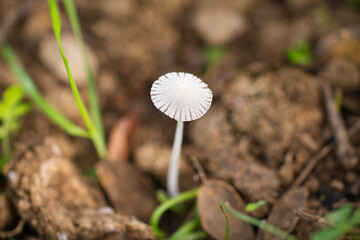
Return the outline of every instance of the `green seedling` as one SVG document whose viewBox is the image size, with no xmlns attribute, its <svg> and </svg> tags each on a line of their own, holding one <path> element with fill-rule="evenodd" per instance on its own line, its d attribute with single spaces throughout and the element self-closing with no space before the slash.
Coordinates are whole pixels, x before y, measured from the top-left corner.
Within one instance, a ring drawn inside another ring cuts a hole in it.
<svg viewBox="0 0 360 240">
<path fill-rule="evenodd" d="M 1 172 L 5 164 L 9 162 L 11 158 L 12 153 L 10 144 L 11 134 L 20 128 L 20 118 L 26 114 L 31 110 L 30 104 L 22 101 L 24 96 L 22 88 L 19 86 L 11 86 L 6 89 L 3 94 L 2 99 L 0 102 L 0 119 L 1 123 L 0 128 L 0 140 L 1 138 L 3 156 L 0 160 L 0 172 Z"/>
<path fill-rule="evenodd" d="M 230 227 L 229 217 L 227 212 L 224 206 L 220 204 L 220 208 L 225 218 L 226 227 L 225 231 L 224 240 L 228 240 L 229 235 Z"/>
<path fill-rule="evenodd" d="M 197 229 L 200 225 L 200 219 L 198 215 L 196 209 L 194 212 L 194 218 L 183 225 L 175 231 L 172 235 L 167 238 L 167 240 L 188 240 L 192 239 L 193 240 L 198 239 L 202 239 L 206 237 L 206 233 L 205 232 L 201 230 L 197 230 Z"/>
<path fill-rule="evenodd" d="M 341 88 L 337 88 L 335 91 L 335 95 L 334 98 L 336 107 L 339 112 L 341 112 L 343 97 L 343 93 Z"/>
<path fill-rule="evenodd" d="M 236 211 L 236 210 L 225 203 L 220 203 L 220 208 L 223 212 L 225 216 L 225 218 L 228 218 L 226 214 L 225 213 L 225 209 L 231 213 L 233 215 L 238 218 L 255 226 L 271 233 L 282 239 L 287 240 L 296 240 L 298 239 L 293 236 L 292 236 L 280 229 L 266 222 L 249 216 L 240 212 Z M 227 226 L 227 230 L 229 227 L 229 223 L 230 222 L 226 221 Z M 227 240 L 227 237 L 226 239 L 227 234 L 226 234 L 224 239 Z M 228 232 L 229 230 L 225 231 Z"/>
<path fill-rule="evenodd" d="M 259 201 L 246 204 L 245 210 L 249 213 L 254 211 L 261 207 L 262 206 L 266 204 L 266 200 L 263 199 L 259 200 Z"/>
<path fill-rule="evenodd" d="M 226 54 L 226 48 L 222 46 L 207 46 L 203 52 L 203 55 L 206 61 L 206 66 L 205 73 L 209 72 L 212 69 L 216 66 L 217 66 L 219 62 L 223 59 Z"/>
<path fill-rule="evenodd" d="M 98 154 L 101 159 L 106 159 L 107 152 L 101 120 L 101 118 L 94 81 L 85 49 L 78 19 L 75 6 L 72 0 L 64 0 L 65 7 L 67 11 L 76 38 L 82 50 L 83 61 L 87 74 L 87 79 L 88 93 L 91 115 L 89 114 L 81 97 L 76 84 L 74 80 L 66 57 L 62 48 L 60 34 L 61 36 L 61 22 L 59 8 L 55 0 L 48 0 L 49 9 L 52 21 L 55 36 L 57 40 L 62 59 L 68 75 L 70 86 L 80 112 L 87 128 L 86 130 L 74 124 L 48 103 L 39 91 L 31 78 L 27 73 L 20 63 L 11 47 L 5 44 L 0 47 L 0 51 L 11 70 L 25 91 L 36 105 L 56 124 L 70 135 L 79 137 L 90 138 L 93 142 Z"/>
<path fill-rule="evenodd" d="M 317 232 L 311 236 L 311 240 L 335 240 L 342 236 L 351 236 L 350 239 L 359 239 L 359 234 L 354 234 L 354 228 L 359 224 L 360 220 L 360 209 L 354 212 L 353 213 L 353 209 L 350 205 L 346 205 L 338 209 L 332 211 L 325 217 L 328 227 Z M 357 238 L 351 237 L 355 235 Z"/>
<path fill-rule="evenodd" d="M 295 46 L 291 47 L 287 49 L 287 53 L 286 55 L 289 62 L 295 65 L 303 66 L 307 66 L 311 64 L 313 62 L 314 58 L 308 43 L 305 41 L 301 41 Z"/>
<path fill-rule="evenodd" d="M 159 227 L 159 223 L 162 216 L 166 211 L 170 209 L 179 204 L 194 198 L 196 197 L 198 193 L 198 189 L 194 189 L 180 194 L 175 197 L 171 198 L 168 199 L 163 202 L 154 210 L 150 219 L 150 224 L 152 227 L 155 234 L 158 238 L 163 238 L 165 237 L 165 233 Z"/>
<path fill-rule="evenodd" d="M 94 120 L 90 116 L 81 97 L 76 84 L 75 80 L 74 80 L 69 66 L 68 61 L 63 50 L 61 42 L 61 21 L 59 7 L 56 0 L 48 0 L 49 9 L 53 26 L 54 33 L 58 44 L 61 56 L 67 72 L 71 89 L 74 96 L 80 112 L 83 119 L 88 130 L 90 137 L 92 140 L 99 155 L 102 159 L 106 158 L 107 152 L 105 143 L 102 132 L 99 127 L 94 124 Z M 75 7 L 72 1 L 68 0 L 69 1 L 65 1 L 67 9 L 70 10 L 73 21 L 77 19 L 76 14 L 74 17 Z M 79 25 L 73 22 L 72 26 L 76 28 Z M 79 34 L 79 30 L 76 30 L 76 33 Z M 95 118 L 99 121 L 101 118 Z M 94 91 L 95 88 L 91 89 Z M 100 111 L 97 111 L 98 114 Z M 85 50 L 82 51 L 85 52 Z"/>
<path fill-rule="evenodd" d="M 321 22 L 327 30 L 331 25 L 331 19 L 328 8 L 324 2 L 325 1 L 318 1 L 316 9 L 318 14 Z"/>
<path fill-rule="evenodd" d="M 190 204 L 183 203 L 179 205 L 177 205 L 175 206 L 170 209 L 171 211 L 178 215 L 183 215 L 189 210 Z M 164 202 L 169 200 L 170 198 L 167 193 L 166 191 L 161 189 L 156 192 L 156 197 L 160 204 Z"/>
<path fill-rule="evenodd" d="M 90 113 L 94 120 L 94 123 L 99 132 L 100 135 L 103 140 L 105 139 L 100 109 L 98 101 L 97 92 L 96 90 L 95 79 L 90 66 L 90 62 L 88 56 L 85 46 L 82 34 L 78 16 L 75 5 L 73 0 L 64 0 L 63 2 L 65 6 L 66 11 L 70 21 L 71 27 L 74 33 L 76 39 L 81 50 L 84 66 L 86 71 L 87 81 L 87 90 L 89 102 Z"/>
</svg>

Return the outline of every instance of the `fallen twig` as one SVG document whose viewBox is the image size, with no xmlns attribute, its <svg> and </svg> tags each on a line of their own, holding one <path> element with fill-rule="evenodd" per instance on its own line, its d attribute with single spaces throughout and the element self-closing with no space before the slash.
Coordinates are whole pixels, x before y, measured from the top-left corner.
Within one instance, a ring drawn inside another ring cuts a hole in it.
<svg viewBox="0 0 360 240">
<path fill-rule="evenodd" d="M 323 217 L 311 214 L 301 209 L 296 208 L 292 210 L 292 215 L 296 217 L 301 217 L 299 218 L 306 220 L 304 221 L 313 222 L 324 224 L 326 224 L 327 223 L 325 218 L 323 218 Z"/>
<path fill-rule="evenodd" d="M 305 179 L 306 179 L 313 169 L 321 159 L 328 155 L 332 150 L 334 150 L 336 146 L 335 143 L 331 142 L 322 148 L 314 157 L 310 159 L 300 174 L 293 183 L 291 187 L 292 188 L 296 187 L 302 184 Z M 351 137 L 357 133 L 360 129 L 360 121 L 359 119 L 347 132 L 347 136 Z"/>
<path fill-rule="evenodd" d="M 200 163 L 196 157 L 191 157 L 191 161 L 199 176 L 202 183 L 205 183 L 207 181 L 207 177 L 205 173 L 203 168 Z"/>
<path fill-rule="evenodd" d="M 329 121 L 334 135 L 336 143 L 336 154 L 337 158 L 340 163 L 344 168 L 349 169 L 355 166 L 358 162 L 358 157 L 355 149 L 348 140 L 348 136 L 346 132 L 345 126 L 341 117 L 336 108 L 333 96 L 330 89 L 329 85 L 325 82 L 322 86 L 324 97 L 325 104 L 328 116 Z"/>
</svg>

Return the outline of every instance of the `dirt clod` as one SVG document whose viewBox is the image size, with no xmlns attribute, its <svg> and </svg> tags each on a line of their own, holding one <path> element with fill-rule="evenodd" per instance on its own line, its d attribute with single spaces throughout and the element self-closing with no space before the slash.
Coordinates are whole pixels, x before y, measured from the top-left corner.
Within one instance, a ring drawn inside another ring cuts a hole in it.
<svg viewBox="0 0 360 240">
<path fill-rule="evenodd" d="M 68 158 L 61 156 L 61 151 L 55 142 L 46 141 L 37 137 L 30 140 L 27 147 L 22 145 L 14 158 L 12 166 L 8 169 L 7 173 L 9 184 L 9 189 L 11 193 L 13 202 L 21 217 L 28 222 L 38 233 L 43 239 L 57 239 L 61 236 L 71 239 L 120 239 L 153 239 L 154 237 L 151 229 L 145 224 L 133 218 L 127 217 L 117 214 L 112 211 L 102 211 L 107 207 L 104 199 L 99 191 L 89 186 Z"/>
<path fill-rule="evenodd" d="M 272 203 L 277 196 L 280 185 L 280 180 L 278 176 L 275 171 L 262 165 L 255 162 L 242 162 L 239 168 L 236 172 L 233 177 L 234 186 L 243 194 L 252 201 L 263 199 L 270 200 Z"/>
</svg>

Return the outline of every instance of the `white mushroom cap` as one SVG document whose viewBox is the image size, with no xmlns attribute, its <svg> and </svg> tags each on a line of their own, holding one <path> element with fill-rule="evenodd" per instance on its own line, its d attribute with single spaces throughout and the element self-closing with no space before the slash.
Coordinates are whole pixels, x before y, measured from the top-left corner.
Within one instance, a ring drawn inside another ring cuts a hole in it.
<svg viewBox="0 0 360 240">
<path fill-rule="evenodd" d="M 212 101 L 212 93 L 208 86 L 198 78 L 190 73 L 176 72 L 171 72 L 162 76 L 153 83 L 150 94 L 154 105 L 161 111 L 170 117 L 178 121 L 183 121 L 183 122 L 195 120 L 201 117 L 206 113 L 210 106 Z"/>
</svg>

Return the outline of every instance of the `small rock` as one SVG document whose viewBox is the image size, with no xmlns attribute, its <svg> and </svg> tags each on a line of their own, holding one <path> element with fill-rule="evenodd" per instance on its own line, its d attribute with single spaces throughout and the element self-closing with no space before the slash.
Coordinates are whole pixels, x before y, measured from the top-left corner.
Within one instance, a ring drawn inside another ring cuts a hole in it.
<svg viewBox="0 0 360 240">
<path fill-rule="evenodd" d="M 292 183 L 294 179 L 295 176 L 293 164 L 291 163 L 285 163 L 284 166 L 283 164 L 279 170 L 279 174 L 281 178 L 282 181 L 287 185 Z"/>
<path fill-rule="evenodd" d="M 66 84 L 69 82 L 67 73 L 61 57 L 58 44 L 55 37 L 52 35 L 47 36 L 40 42 L 39 51 L 39 55 L 42 61 L 56 77 L 56 78 Z M 86 84 L 86 72 L 84 66 L 80 47 L 77 43 L 74 37 L 69 34 L 63 34 L 61 37 L 61 41 L 62 45 L 65 55 L 69 62 L 69 66 L 71 70 L 74 79 L 78 85 L 78 87 L 84 87 Z M 96 75 L 97 70 L 98 66 L 97 61 L 95 55 L 91 49 L 88 47 L 86 47 L 92 72 Z"/>
<path fill-rule="evenodd" d="M 315 177 L 309 177 L 309 179 L 310 180 L 306 181 L 305 185 L 309 190 L 312 193 L 316 193 L 319 189 L 320 185 L 319 180 Z"/>
<path fill-rule="evenodd" d="M 235 10 L 231 8 L 223 7 L 215 7 L 211 5 L 200 7 L 196 12 L 194 22 L 194 27 L 205 40 L 207 43 L 214 45 L 223 45 L 229 42 L 239 35 L 245 32 L 247 28 L 246 22 L 243 16 Z"/>
</svg>

